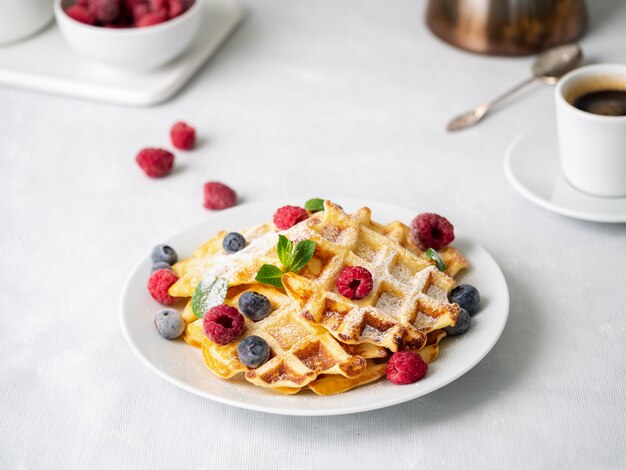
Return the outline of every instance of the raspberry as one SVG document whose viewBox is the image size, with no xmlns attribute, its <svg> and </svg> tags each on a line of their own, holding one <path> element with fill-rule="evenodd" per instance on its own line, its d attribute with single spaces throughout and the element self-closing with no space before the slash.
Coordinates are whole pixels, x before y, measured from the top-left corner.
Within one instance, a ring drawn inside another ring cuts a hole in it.
<svg viewBox="0 0 626 470">
<path fill-rule="evenodd" d="M 71 18 L 79 22 L 90 25 L 94 24 L 94 20 L 85 7 L 77 4 L 69 7 L 64 12 Z"/>
<path fill-rule="evenodd" d="M 232 342 L 238 339 L 242 336 L 245 326 L 245 320 L 242 314 L 236 308 L 222 304 L 211 308 L 206 312 L 203 318 L 203 329 L 205 334 L 210 340 L 219 345 L 224 345 Z"/>
<path fill-rule="evenodd" d="M 90 0 L 88 7 L 89 13 L 98 21 L 104 23 L 112 23 L 118 18 L 120 11 L 120 0 Z"/>
<path fill-rule="evenodd" d="M 234 190 L 224 184 L 217 182 L 207 182 L 204 186 L 204 207 L 213 210 L 219 210 L 231 207 L 236 203 L 237 196 Z"/>
<path fill-rule="evenodd" d="M 386 371 L 388 380 L 394 384 L 403 385 L 416 382 L 424 377 L 428 370 L 428 365 L 418 353 L 413 351 L 400 351 L 394 353 L 388 361 Z"/>
<path fill-rule="evenodd" d="M 276 210 L 273 217 L 273 222 L 279 230 L 285 230 L 306 219 L 309 217 L 308 212 L 302 207 L 286 205 Z"/>
<path fill-rule="evenodd" d="M 361 299 L 369 295 L 373 287 L 373 283 L 372 274 L 366 268 L 359 266 L 346 266 L 341 272 L 336 283 L 337 289 L 340 294 L 350 299 Z"/>
<path fill-rule="evenodd" d="M 132 11 L 132 15 L 134 19 L 134 24 L 142 18 L 150 13 L 150 9 L 149 5 L 145 4 L 138 4 L 133 7 Z"/>
<path fill-rule="evenodd" d="M 150 276 L 147 287 L 154 300 L 164 305 L 172 305 L 176 299 L 168 294 L 168 288 L 179 279 L 171 270 L 165 269 L 159 269 Z"/>
<path fill-rule="evenodd" d="M 136 161 L 146 175 L 153 178 L 160 177 L 167 175 L 172 169 L 174 161 L 174 155 L 170 152 L 166 150 L 158 148 L 144 148 L 136 155 Z"/>
<path fill-rule="evenodd" d="M 454 227 L 446 218 L 434 213 L 421 213 L 412 221 L 411 234 L 413 240 L 418 247 L 423 250 L 430 248 L 438 250 L 446 246 L 454 240 Z"/>
<path fill-rule="evenodd" d="M 181 121 L 174 124 L 171 129 L 170 134 L 172 145 L 177 148 L 183 150 L 189 150 L 193 148 L 195 143 L 195 136 L 196 132 L 195 129 L 184 122 Z"/>
<path fill-rule="evenodd" d="M 136 7 L 139 6 L 143 5 L 147 7 L 149 10 L 149 7 L 147 3 L 147 0 L 123 0 L 123 6 L 127 12 L 133 12 Z"/>
<path fill-rule="evenodd" d="M 162 23 L 168 19 L 167 10 L 158 10 L 149 12 L 140 17 L 135 19 L 134 26 L 139 27 L 146 27 Z"/>
<path fill-rule="evenodd" d="M 169 4 L 169 0 L 149 0 L 149 4 L 150 4 L 152 10 L 164 10 L 168 9 Z"/>
<path fill-rule="evenodd" d="M 182 14 L 186 9 L 185 6 L 181 0 L 170 0 L 169 9 L 169 18 L 173 18 L 178 16 Z"/>
<path fill-rule="evenodd" d="M 173 18 L 182 14 L 188 10 L 194 4 L 194 0 L 170 0 L 169 9 L 170 18 Z"/>
</svg>

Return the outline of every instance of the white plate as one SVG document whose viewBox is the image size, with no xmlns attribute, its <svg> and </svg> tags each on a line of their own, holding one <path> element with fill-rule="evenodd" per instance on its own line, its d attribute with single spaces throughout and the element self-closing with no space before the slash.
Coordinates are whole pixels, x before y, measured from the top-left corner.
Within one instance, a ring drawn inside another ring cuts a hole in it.
<svg viewBox="0 0 626 470">
<path fill-rule="evenodd" d="M 56 24 L 33 37 L 16 43 L 0 47 L 0 85 L 10 86 L 32 90 L 118 104 L 138 106 L 151 105 L 167 100 L 177 92 L 216 51 L 240 21 L 242 16 L 242 7 L 235 0 L 205 0 L 204 18 L 198 34 L 191 46 L 183 55 L 160 68 L 144 73 L 134 73 L 107 67 L 83 58 L 65 43 Z"/>
<path fill-rule="evenodd" d="M 524 197 L 535 204 L 560 214 L 579 219 L 600 222 L 621 223 L 626 222 L 626 198 L 609 198 L 592 196 L 576 189 L 566 180 L 560 168 L 556 130 L 555 126 L 549 125 L 524 132 L 515 138 L 508 148 L 505 160 L 505 173 L 512 187 Z"/>
<path fill-rule="evenodd" d="M 166 380 L 195 394 L 226 404 L 258 411 L 290 415 L 334 415 L 360 412 L 395 405 L 421 396 L 440 388 L 456 379 L 475 366 L 495 345 L 506 323 L 509 307 L 509 295 L 505 278 L 493 258 L 476 243 L 461 236 L 453 243 L 467 258 L 472 267 L 460 280 L 476 286 L 482 294 L 481 309 L 472 319 L 471 329 L 462 336 L 444 339 L 438 359 L 432 364 L 426 377 L 415 384 L 399 386 L 384 380 L 333 396 L 318 396 L 307 390 L 292 396 L 286 396 L 249 384 L 243 378 L 237 381 L 220 379 L 211 373 L 204 364 L 199 350 L 188 345 L 182 340 L 168 341 L 160 337 L 153 324 L 154 313 L 162 307 L 152 299 L 146 289 L 151 263 L 148 255 L 142 259 L 130 275 L 123 290 L 120 306 L 122 330 L 130 347 L 149 368 Z M 165 241 L 175 248 L 181 258 L 190 255 L 192 250 L 219 230 L 235 230 L 271 219 L 274 210 L 282 205 L 298 202 L 294 200 L 243 205 L 212 215 L 204 222 L 187 229 Z M 375 220 L 385 223 L 396 219 L 408 223 L 418 211 L 379 203 L 341 199 L 337 201 L 349 212 L 366 205 L 372 209 Z M 152 248 L 146 245 L 146 254 Z"/>
</svg>

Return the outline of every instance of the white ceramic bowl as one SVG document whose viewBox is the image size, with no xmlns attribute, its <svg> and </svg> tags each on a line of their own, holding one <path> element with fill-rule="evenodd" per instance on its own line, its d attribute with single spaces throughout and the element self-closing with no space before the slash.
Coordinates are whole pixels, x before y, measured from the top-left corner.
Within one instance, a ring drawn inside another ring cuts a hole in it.
<svg viewBox="0 0 626 470">
<path fill-rule="evenodd" d="M 74 4 L 76 0 L 55 0 L 54 11 L 57 23 L 66 42 L 81 55 L 107 65 L 129 70 L 147 70 L 156 68 L 167 63 L 183 53 L 191 44 L 201 24 L 203 4 L 203 0 L 196 0 L 189 10 L 174 19 L 152 26 L 140 28 L 111 29 L 83 24 L 71 18 L 65 13 L 64 9 Z"/>
<path fill-rule="evenodd" d="M 53 0 L 0 0 L 0 44 L 12 42 L 27 37 L 44 28 L 53 19 Z"/>
</svg>

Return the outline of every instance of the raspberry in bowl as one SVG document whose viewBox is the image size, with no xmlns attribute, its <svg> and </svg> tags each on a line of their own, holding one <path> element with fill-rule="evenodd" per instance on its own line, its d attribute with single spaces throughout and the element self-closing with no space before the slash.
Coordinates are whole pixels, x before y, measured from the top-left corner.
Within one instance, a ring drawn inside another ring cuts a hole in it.
<svg viewBox="0 0 626 470">
<path fill-rule="evenodd" d="M 84 57 L 109 66 L 134 71 L 141 71 L 155 69 L 171 61 L 185 52 L 192 43 L 200 27 L 203 15 L 203 0 L 55 0 L 54 9 L 56 20 L 62 35 L 67 44 Z"/>
</svg>

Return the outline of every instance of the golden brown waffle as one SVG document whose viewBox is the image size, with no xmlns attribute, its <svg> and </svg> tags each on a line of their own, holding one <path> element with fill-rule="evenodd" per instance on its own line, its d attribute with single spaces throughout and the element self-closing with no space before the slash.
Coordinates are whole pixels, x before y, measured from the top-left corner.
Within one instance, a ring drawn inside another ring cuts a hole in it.
<svg viewBox="0 0 626 470">
<path fill-rule="evenodd" d="M 401 348 L 418 350 L 426 344 L 427 333 L 456 323 L 459 306 L 448 302 L 447 297 L 455 282 L 451 277 L 437 270 L 432 261 L 420 257 L 399 242 L 404 235 L 404 228 L 397 223 L 387 227 L 372 223 L 370 209 L 363 208 L 349 216 L 341 208 L 326 201 L 324 212 L 287 231 L 286 235 L 290 240 L 311 239 L 318 243 L 314 257 L 300 273 L 288 273 L 283 276 L 283 283 L 288 294 L 296 304 L 303 317 L 326 328 L 337 339 L 348 344 L 370 343 L 396 351 Z M 372 292 L 362 300 L 350 300 L 338 293 L 335 286 L 336 280 L 344 266 L 361 265 L 371 271 L 374 282 Z"/>
<path fill-rule="evenodd" d="M 424 251 L 420 250 L 414 243 L 410 234 L 410 228 L 397 220 L 386 225 L 382 225 L 374 221 L 370 220 L 368 227 L 380 234 L 390 238 L 419 257 L 424 258 L 425 256 Z M 463 269 L 467 268 L 468 264 L 464 257 L 453 246 L 447 246 L 438 251 L 440 256 L 446 265 L 445 273 L 450 277 L 454 277 Z"/>
<path fill-rule="evenodd" d="M 237 353 L 237 343 L 219 346 L 207 338 L 202 339 L 202 352 L 206 365 L 217 375 L 226 379 L 244 371 L 247 380 L 259 386 L 274 388 L 300 388 L 312 381 L 320 374 L 339 374 L 345 377 L 353 378 L 364 372 L 367 362 L 362 356 L 348 354 L 334 338 L 325 330 L 302 319 L 296 312 L 291 301 L 281 290 L 272 287 L 257 284 L 238 289 L 235 296 L 227 298 L 226 304 L 236 306 L 240 295 L 248 291 L 255 291 L 270 299 L 273 311 L 269 316 L 258 322 L 247 320 L 244 336 L 257 335 L 266 340 L 271 350 L 270 360 L 257 369 L 250 369 L 240 362 Z"/>
<path fill-rule="evenodd" d="M 330 395 L 342 393 L 352 389 L 375 381 L 382 377 L 386 374 L 386 362 L 380 363 L 373 361 L 369 361 L 365 372 L 357 377 L 353 378 L 349 378 L 336 375 L 324 375 L 309 384 L 309 388 L 315 393 L 319 395 Z M 442 330 L 437 330 L 428 334 L 428 338 L 427 345 L 418 351 L 422 358 L 429 364 L 435 360 L 438 354 L 439 348 L 438 344 L 447 334 Z"/>
<path fill-rule="evenodd" d="M 213 268 L 216 262 L 222 258 L 226 258 L 226 254 L 222 247 L 223 238 L 229 233 L 225 231 L 221 231 L 194 250 L 191 257 L 180 261 L 173 265 L 174 272 L 180 279 L 170 287 L 169 292 L 172 297 L 191 297 L 197 284 L 202 280 L 205 274 Z M 241 233 L 247 241 L 249 243 L 270 233 L 275 233 L 277 228 L 271 223 L 264 223 L 241 231 Z"/>
<path fill-rule="evenodd" d="M 226 378 L 243 373 L 248 381 L 281 393 L 296 393 L 307 385 L 317 394 L 339 393 L 376 380 L 385 374 L 387 350 L 416 349 L 429 363 L 437 356 L 439 340 L 445 335 L 441 329 L 456 322 L 459 307 L 448 302 L 447 295 L 456 282 L 451 277 L 468 265 L 461 254 L 449 246 L 439 252 L 447 265 L 445 273 L 437 270 L 435 266 L 411 240 L 409 228 L 397 221 L 383 226 L 371 220 L 371 212 L 365 207 L 349 216 L 339 207 L 327 201 L 324 210 L 283 233 L 293 242 L 308 239 L 314 240 L 317 246 L 314 256 L 298 274 L 290 273 L 282 276 L 286 291 L 256 283 L 255 277 L 262 264 L 280 265 L 276 249 L 278 234 L 273 224 L 265 224 L 242 232 L 250 244 L 245 250 L 226 256 L 220 244 L 227 232 L 221 232 L 194 251 L 193 256 L 176 264 L 173 269 L 181 278 L 168 290 L 172 296 L 190 297 L 198 283 L 208 272 L 227 279 L 230 286 L 225 304 L 236 306 L 241 293 L 251 290 L 261 293 L 270 299 L 274 310 L 268 317 L 256 323 L 247 320 L 244 336 L 259 335 L 267 341 L 272 351 L 270 360 L 256 370 L 249 369 L 238 360 L 236 343 L 219 347 L 203 335 L 202 320 L 196 320 L 189 301 L 182 314 L 187 324 L 183 337 L 189 344 L 201 348 L 206 365 L 219 377 Z M 346 298 L 336 292 L 335 282 L 342 269 L 350 265 L 361 265 L 372 273 L 374 281 L 373 293 L 357 302 Z"/>
</svg>

